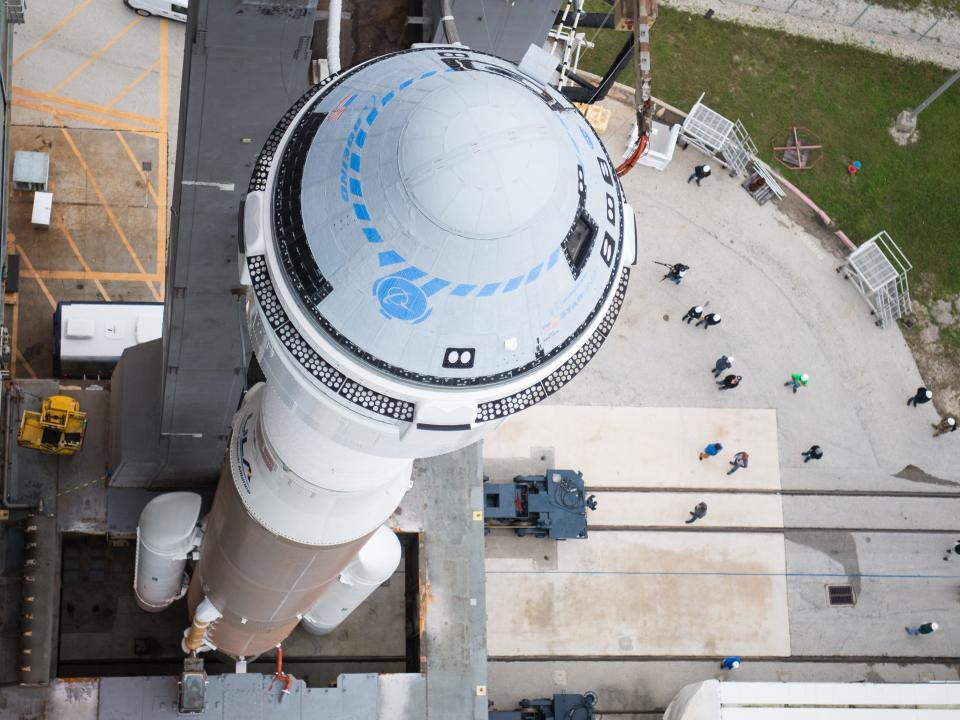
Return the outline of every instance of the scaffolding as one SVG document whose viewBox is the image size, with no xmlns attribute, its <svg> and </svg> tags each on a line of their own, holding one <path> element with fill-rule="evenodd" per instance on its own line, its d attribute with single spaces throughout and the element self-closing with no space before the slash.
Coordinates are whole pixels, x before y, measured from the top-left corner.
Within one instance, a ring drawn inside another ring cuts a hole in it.
<svg viewBox="0 0 960 720">
<path fill-rule="evenodd" d="M 682 123 L 681 135 L 683 140 L 710 156 L 716 157 L 722 164 L 730 169 L 731 176 L 740 175 L 746 170 L 750 162 L 757 154 L 757 149 L 746 130 L 740 121 L 731 121 L 703 104 L 703 93 Z"/>
<path fill-rule="evenodd" d="M 912 311 L 907 274 L 913 267 L 886 231 L 881 231 L 856 249 L 836 271 L 844 273 L 844 279 L 852 280 L 858 291 L 865 299 L 877 319 L 875 324 L 880 327 L 887 327 Z"/>
</svg>

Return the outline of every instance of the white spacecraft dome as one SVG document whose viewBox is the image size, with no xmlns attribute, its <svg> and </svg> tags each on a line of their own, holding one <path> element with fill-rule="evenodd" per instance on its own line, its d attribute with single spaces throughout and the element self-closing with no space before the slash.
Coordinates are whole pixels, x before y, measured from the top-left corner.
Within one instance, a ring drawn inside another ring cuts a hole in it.
<svg viewBox="0 0 960 720">
<path fill-rule="evenodd" d="M 275 152 L 265 189 L 272 204 L 272 254 L 284 277 L 279 279 L 291 292 L 277 292 L 282 305 L 294 297 L 316 332 L 335 343 L 339 352 L 402 383 L 447 387 L 484 386 L 516 378 L 555 360 L 597 325 L 595 321 L 618 289 L 624 240 L 624 201 L 614 168 L 597 135 L 578 110 L 558 92 L 526 76 L 508 61 L 460 48 L 425 48 L 382 57 L 337 76 L 309 100 Z"/>
</svg>

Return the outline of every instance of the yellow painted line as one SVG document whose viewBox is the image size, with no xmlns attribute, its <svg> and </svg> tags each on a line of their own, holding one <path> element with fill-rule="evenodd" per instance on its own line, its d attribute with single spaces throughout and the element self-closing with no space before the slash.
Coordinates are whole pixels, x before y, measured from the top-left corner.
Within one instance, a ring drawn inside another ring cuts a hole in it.
<svg viewBox="0 0 960 720">
<path fill-rule="evenodd" d="M 76 257 L 86 272 L 92 272 L 91 268 L 80 251 L 77 245 L 62 218 L 58 218 L 55 223 L 66 239 Z M 109 302 L 112 300 L 99 279 L 92 280 L 105 301 Z"/>
<path fill-rule="evenodd" d="M 45 101 L 104 115 L 116 120 L 129 120 L 146 125 L 156 127 L 160 127 L 160 120 L 149 116 L 112 109 L 107 106 L 67 98 L 51 93 L 45 93 L 18 86 L 14 86 L 14 96 L 22 95 L 26 97 Z"/>
<path fill-rule="evenodd" d="M 141 82 L 153 72 L 159 68 L 161 62 L 159 58 L 119 92 L 105 107 L 110 108 L 114 107 L 119 102 Z"/>
<path fill-rule="evenodd" d="M 52 309 L 56 309 L 57 304 L 42 278 L 38 276 L 32 263 L 22 247 L 18 245 L 17 251 L 28 270 L 23 275 L 32 276 L 36 280 L 43 293 L 46 297 Z"/>
<path fill-rule="evenodd" d="M 59 83 L 51 89 L 51 93 L 58 93 L 69 84 L 87 68 L 127 34 L 131 30 L 144 19 L 138 16 L 116 34 L 105 44 L 92 54 L 82 63 L 78 66 L 65 78 Z"/>
<path fill-rule="evenodd" d="M 157 193 L 152 186 L 145 174 L 142 168 L 141 162 L 137 160 L 131 149 L 121 133 L 118 131 L 114 131 L 124 150 L 151 196 L 156 204 L 160 204 Z"/>
<path fill-rule="evenodd" d="M 14 356 L 18 357 L 23 366 L 27 371 L 32 378 L 36 379 L 38 376 L 32 366 L 29 362 L 23 355 L 19 349 L 17 349 Z M 12 371 L 15 371 L 15 364 L 12 368 Z M 13 372 L 10 373 L 13 375 Z"/>
<path fill-rule="evenodd" d="M 74 17 L 91 4 L 92 0 L 84 0 L 68 14 L 56 25 L 29 48 L 21 54 L 13 61 L 13 65 L 16 65 L 48 41 L 52 37 L 65 27 Z"/>
<path fill-rule="evenodd" d="M 105 271 L 46 270 L 31 269 L 20 272 L 23 277 L 42 280 L 85 280 L 92 281 L 96 280 L 124 282 L 147 282 L 156 281 L 163 279 L 154 274 L 129 273 Z"/>
<path fill-rule="evenodd" d="M 92 187 L 116 232 L 133 260 L 135 265 L 142 275 L 146 275 L 146 272 L 138 257 L 101 190 L 93 174 L 70 134 L 65 127 L 60 127 L 61 132 L 81 165 Z M 154 298 L 159 302 L 160 297 L 152 282 L 146 281 L 149 289 Z"/>
<path fill-rule="evenodd" d="M 169 117 L 168 99 L 169 95 L 169 21 L 161 18 L 159 41 L 159 115 L 163 132 L 158 141 L 158 184 L 162 201 L 157 202 L 158 211 L 156 225 L 156 273 L 162 277 L 165 273 L 167 238 L 167 187 L 168 183 L 167 170 L 168 159 Z M 160 287 L 161 298 L 165 295 L 165 282 L 161 282 Z"/>
<path fill-rule="evenodd" d="M 150 131 L 144 128 L 91 115 L 33 102 L 14 97 L 13 105 L 40 112 L 56 117 L 64 117 L 79 120 L 103 127 L 113 129 L 134 132 L 156 136 L 157 131 Z"/>
</svg>

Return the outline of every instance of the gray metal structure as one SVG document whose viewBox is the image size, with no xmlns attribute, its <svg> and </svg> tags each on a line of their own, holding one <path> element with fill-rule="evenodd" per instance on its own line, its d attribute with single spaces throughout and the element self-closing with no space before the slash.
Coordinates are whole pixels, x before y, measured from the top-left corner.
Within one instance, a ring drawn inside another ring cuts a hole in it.
<svg viewBox="0 0 960 720">
<path fill-rule="evenodd" d="M 453 13 L 460 42 L 472 49 L 490 53 L 516 63 L 520 62 L 531 43 L 540 44 L 544 42 L 561 6 L 559 0 L 525 0 L 521 2 L 485 2 L 481 0 L 458 0 L 453 3 Z M 437 0 L 428 0 L 424 4 L 424 13 L 430 15 L 432 32 L 424 38 L 437 43 L 447 42 L 442 21 L 441 3 Z"/>
<path fill-rule="evenodd" d="M 113 379 L 114 407 L 111 459 L 113 485 L 158 486 L 217 477 L 223 460 L 230 421 L 244 391 L 249 354 L 243 320 L 245 294 L 238 289 L 238 213 L 256 156 L 279 117 L 307 88 L 314 18 L 311 0 L 266 3 L 235 0 L 214 2 L 193 0 L 187 24 L 169 255 L 167 266 L 164 342 L 126 353 Z"/>
<path fill-rule="evenodd" d="M 681 133 L 682 140 L 696 147 L 707 154 L 713 156 L 730 169 L 731 175 L 738 175 L 744 172 L 751 161 L 757 155 L 757 149 L 741 122 L 729 120 L 702 103 L 703 93 L 683 121 Z"/>
<path fill-rule="evenodd" d="M 572 470 L 556 470 L 548 469 L 543 476 L 519 476 L 509 483 L 484 483 L 484 511 L 488 528 L 507 527 L 513 528 L 518 536 L 548 537 L 555 540 L 587 537 L 587 509 L 596 509 L 595 497 L 586 495 L 582 474 Z"/>
</svg>

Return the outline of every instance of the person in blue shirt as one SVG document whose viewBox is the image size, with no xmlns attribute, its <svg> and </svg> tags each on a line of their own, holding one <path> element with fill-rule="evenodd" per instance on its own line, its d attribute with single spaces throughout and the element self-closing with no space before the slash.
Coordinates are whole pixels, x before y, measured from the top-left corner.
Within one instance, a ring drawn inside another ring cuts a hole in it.
<svg viewBox="0 0 960 720">
<path fill-rule="evenodd" d="M 703 461 L 702 460 L 706 457 L 713 457 L 717 455 L 723 449 L 723 445 L 719 442 L 715 442 L 707 445 L 704 450 L 699 455 L 699 460 Z"/>
<path fill-rule="evenodd" d="M 738 656 L 728 656 L 723 659 L 721 663 L 721 669 L 728 670 L 734 670 L 738 668 L 742 662 L 742 658 Z"/>
</svg>

